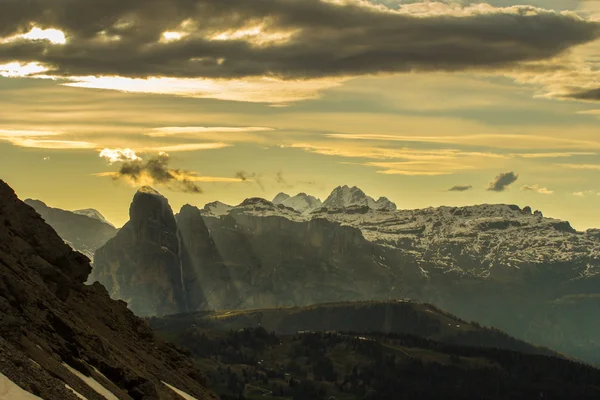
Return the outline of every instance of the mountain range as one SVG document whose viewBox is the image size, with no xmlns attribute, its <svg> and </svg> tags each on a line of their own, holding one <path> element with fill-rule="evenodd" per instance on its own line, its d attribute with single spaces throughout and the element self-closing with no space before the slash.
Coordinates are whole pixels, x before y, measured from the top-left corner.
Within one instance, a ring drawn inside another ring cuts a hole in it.
<svg viewBox="0 0 600 400">
<path fill-rule="evenodd" d="M 201 209 L 187 204 L 175 215 L 166 199 L 153 189 L 145 188 L 136 194 L 130 208 L 131 219 L 112 239 L 96 251 L 91 281 L 97 280 L 106 286 L 112 297 L 125 300 L 138 315 L 153 316 L 208 309 L 243 309 L 306 305 L 335 301 L 380 300 L 410 298 L 435 304 L 464 318 L 500 328 L 517 337 L 595 362 L 600 362 L 599 325 L 593 317 L 599 305 L 600 235 L 598 230 L 577 231 L 566 221 L 548 218 L 530 208 L 504 204 L 401 210 L 384 197 L 376 201 L 356 187 L 340 186 L 319 206 L 318 200 L 303 193 L 293 197 L 281 193 L 272 201 L 251 197 L 235 207 L 214 201 Z"/>
<path fill-rule="evenodd" d="M 572 360 L 572 356 L 597 363 L 595 286 L 598 231 L 577 232 L 566 222 L 543 217 L 541 213 L 509 204 L 417 210 L 396 210 L 365 202 L 303 210 L 253 197 L 234 207 L 215 202 L 200 209 L 187 204 L 175 215 L 166 198 L 150 187 L 140 188 L 130 206 L 130 220 L 96 251 L 93 269 L 86 256 L 73 250 L 46 222 L 33 208 L 21 202 L 6 184 L 0 183 L 0 391 L 11 399 L 213 399 L 268 398 L 324 400 L 329 398 L 387 400 L 401 393 L 411 398 L 436 399 L 442 395 L 457 398 L 521 399 L 538 398 L 597 398 L 599 370 Z M 83 217 L 69 221 L 106 224 L 99 213 L 87 211 L 83 214 L 49 209 L 56 215 Z M 494 326 L 506 325 L 509 334 L 468 321 L 469 313 Z M 460 318 L 431 304 L 427 299 L 463 310 Z M 342 199 L 356 199 L 353 189 L 341 187 Z"/>
</svg>

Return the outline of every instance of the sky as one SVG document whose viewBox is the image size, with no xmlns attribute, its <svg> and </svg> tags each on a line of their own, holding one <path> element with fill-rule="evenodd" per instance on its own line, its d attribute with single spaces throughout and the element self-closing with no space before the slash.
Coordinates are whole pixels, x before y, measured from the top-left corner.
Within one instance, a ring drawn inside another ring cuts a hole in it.
<svg viewBox="0 0 600 400">
<path fill-rule="evenodd" d="M 126 223 L 132 196 L 141 185 L 151 185 L 168 198 L 175 211 L 187 203 L 201 207 L 215 200 L 235 205 L 249 197 L 273 198 L 278 192 L 294 193 L 305 192 L 324 199 L 336 185 L 356 185 L 373 197 L 386 196 L 403 209 L 505 202 L 540 210 L 547 216 L 569 220 L 577 230 L 600 226 L 600 34 L 600 1 L 554 0 L 434 1 L 372 0 L 0 0 L 0 176 L 23 198 L 35 198 L 62 209 L 95 208 L 117 226 Z"/>
</svg>

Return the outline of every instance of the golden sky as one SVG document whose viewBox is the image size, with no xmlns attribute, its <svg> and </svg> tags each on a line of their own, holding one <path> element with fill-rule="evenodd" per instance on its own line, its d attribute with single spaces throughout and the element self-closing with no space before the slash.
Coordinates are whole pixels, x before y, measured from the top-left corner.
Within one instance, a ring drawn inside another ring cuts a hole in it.
<svg viewBox="0 0 600 400">
<path fill-rule="evenodd" d="M 5 0 L 0 18 L 0 175 L 23 197 L 39 198 L 52 206 L 67 209 L 96 208 L 118 226 L 127 221 L 129 201 L 138 186 L 151 183 L 168 198 L 175 210 L 185 203 L 201 206 L 216 199 L 234 205 L 249 197 L 273 198 L 278 192 L 306 192 L 324 199 L 336 185 L 357 185 L 372 197 L 387 196 L 401 208 L 488 203 L 511 203 L 542 210 L 545 215 L 569 220 L 578 229 L 600 226 L 596 205 L 600 200 L 600 76 L 598 72 L 600 56 L 600 2 L 567 0 L 523 1 L 431 1 L 287 0 L 166 1 L 34 0 L 26 10 L 15 0 Z"/>
</svg>

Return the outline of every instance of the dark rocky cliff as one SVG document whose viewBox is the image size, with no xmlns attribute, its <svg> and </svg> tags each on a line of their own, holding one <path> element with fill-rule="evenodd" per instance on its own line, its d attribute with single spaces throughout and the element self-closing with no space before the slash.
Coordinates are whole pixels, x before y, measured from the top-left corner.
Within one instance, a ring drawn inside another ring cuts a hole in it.
<svg viewBox="0 0 600 400">
<path fill-rule="evenodd" d="M 93 272 L 90 277 L 91 282 L 98 281 L 104 285 L 112 297 L 125 300 L 138 316 L 171 314 L 181 312 L 186 312 L 187 308 L 181 272 L 180 248 L 177 232 L 177 225 L 171 208 L 166 198 L 150 188 L 142 188 L 135 195 L 130 208 L 130 219 L 114 238 L 96 252 Z"/>
<path fill-rule="evenodd" d="M 215 398 L 206 388 L 204 378 L 189 359 L 172 346 L 155 337 L 145 322 L 134 315 L 122 301 L 111 300 L 105 288 L 97 283 L 90 286 L 83 285 L 91 269 L 88 258 L 72 250 L 34 210 L 20 201 L 8 185 L 0 180 L 0 372 L 24 389 L 47 400 L 79 399 L 66 385 L 89 400 L 102 400 L 102 396 L 73 371 L 94 380 L 119 399 L 164 399 L 175 400 L 180 398 L 165 382 L 199 399 Z"/>
</svg>

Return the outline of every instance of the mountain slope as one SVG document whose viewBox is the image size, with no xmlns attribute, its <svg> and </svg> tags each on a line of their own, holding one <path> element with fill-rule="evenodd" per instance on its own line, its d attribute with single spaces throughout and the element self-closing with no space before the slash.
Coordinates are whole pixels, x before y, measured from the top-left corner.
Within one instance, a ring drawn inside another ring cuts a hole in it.
<svg viewBox="0 0 600 400">
<path fill-rule="evenodd" d="M 116 235 L 117 230 L 112 224 L 108 223 L 100 213 L 95 210 L 68 211 L 56 208 L 49 207 L 43 202 L 38 200 L 26 199 L 25 203 L 35 209 L 44 219 L 48 224 L 54 228 L 61 238 L 70 244 L 74 249 L 83 253 L 91 259 L 98 248 L 102 246 L 110 239 Z"/>
<path fill-rule="evenodd" d="M 193 325 L 199 328 L 222 331 L 235 331 L 246 328 L 262 327 L 268 331 L 283 335 L 292 335 L 301 332 L 317 332 L 326 331 L 414 335 L 419 337 L 455 345 L 499 348 L 533 354 L 540 354 L 558 357 L 558 353 L 546 348 L 535 346 L 512 337 L 498 330 L 485 328 L 474 323 L 470 323 L 443 311 L 432 305 L 419 303 L 408 300 L 397 301 L 376 301 L 325 303 L 301 307 L 281 307 L 275 308 L 191 313 L 151 319 L 151 326 L 159 332 L 170 332 Z"/>
<path fill-rule="evenodd" d="M 599 390 L 600 371 L 589 366 L 566 359 L 547 349 L 534 346 L 511 337 L 500 331 L 487 329 L 464 321 L 429 305 L 402 301 L 322 304 L 314 306 L 240 311 L 198 313 L 151 319 L 151 325 L 159 334 L 188 349 L 212 382 L 217 393 L 225 398 L 263 398 L 324 400 L 334 398 L 358 400 L 421 399 L 595 399 Z"/>
<path fill-rule="evenodd" d="M 98 393 L 103 392 L 120 399 L 162 399 L 175 400 L 179 398 L 165 382 L 199 399 L 215 398 L 207 389 L 203 377 L 190 360 L 172 346 L 155 337 L 144 321 L 134 316 L 123 302 L 111 300 L 102 285 L 84 286 L 91 269 L 88 258 L 72 250 L 34 210 L 20 201 L 9 186 L 0 180 L 0 373 L 27 391 L 47 400 L 78 400 L 75 392 L 89 400 L 100 400 L 106 397 Z"/>
</svg>

